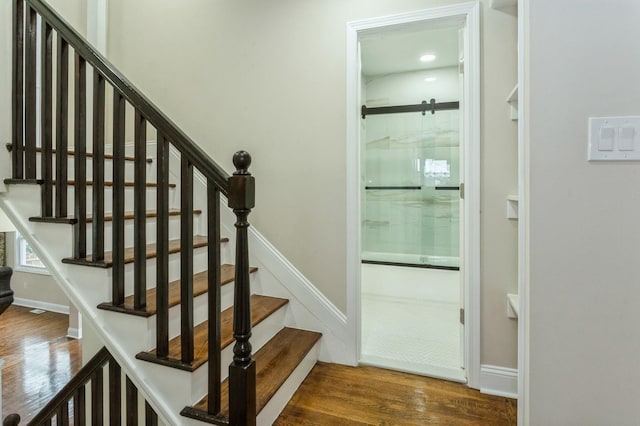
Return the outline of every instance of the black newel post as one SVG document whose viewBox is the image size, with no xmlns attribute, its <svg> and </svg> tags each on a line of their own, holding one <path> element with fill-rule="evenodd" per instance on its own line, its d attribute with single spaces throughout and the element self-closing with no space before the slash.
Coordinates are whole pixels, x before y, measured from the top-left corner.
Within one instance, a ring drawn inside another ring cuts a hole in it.
<svg viewBox="0 0 640 426">
<path fill-rule="evenodd" d="M 244 151 L 239 151 L 234 155 L 233 160 L 236 170 L 229 180 L 230 185 L 228 201 L 228 206 L 232 208 L 237 218 L 235 225 L 236 229 L 236 255 L 235 278 L 234 311 L 234 322 L 233 326 L 235 342 L 233 361 L 229 368 L 229 391 L 230 425 L 256 425 L 256 371 L 255 362 L 252 357 L 252 348 L 250 342 L 251 330 L 250 280 L 249 271 L 248 232 L 249 223 L 247 219 L 251 210 L 255 205 L 255 180 L 248 171 L 251 161 L 250 154 Z"/>
</svg>

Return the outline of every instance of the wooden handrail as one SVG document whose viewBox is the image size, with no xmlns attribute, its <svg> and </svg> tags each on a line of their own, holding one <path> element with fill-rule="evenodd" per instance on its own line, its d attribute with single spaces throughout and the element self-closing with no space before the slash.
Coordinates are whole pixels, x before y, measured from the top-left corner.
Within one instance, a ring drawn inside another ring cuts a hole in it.
<svg viewBox="0 0 640 426">
<path fill-rule="evenodd" d="M 188 136 L 154 104 L 126 78 L 97 50 L 90 44 L 47 4 L 41 0 L 27 0 L 27 4 L 40 14 L 44 20 L 60 34 L 68 44 L 108 81 L 115 88 L 149 121 L 153 123 L 154 127 L 166 137 L 207 178 L 212 180 L 224 195 L 228 195 L 228 173 L 218 165 Z"/>
</svg>

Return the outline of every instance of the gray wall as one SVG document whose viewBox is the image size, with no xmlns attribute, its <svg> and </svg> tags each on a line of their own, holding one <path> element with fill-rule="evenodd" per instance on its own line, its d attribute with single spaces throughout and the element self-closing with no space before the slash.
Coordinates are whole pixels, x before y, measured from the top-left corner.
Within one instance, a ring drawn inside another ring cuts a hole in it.
<svg viewBox="0 0 640 426">
<path fill-rule="evenodd" d="M 69 301 L 51 275 L 45 275 L 34 273 L 14 271 L 11 281 L 11 286 L 14 292 L 14 297 L 40 302 L 56 304 L 68 307 Z M 16 259 L 15 233 L 7 233 L 7 265 L 14 267 Z"/>
<path fill-rule="evenodd" d="M 228 171 L 232 171 L 231 156 L 236 149 L 245 148 L 255 157 L 251 168 L 257 180 L 257 204 L 249 220 L 344 313 L 346 306 L 346 201 L 346 22 L 457 3 L 461 0 L 333 0 L 318 2 L 291 0 L 230 2 L 195 0 L 188 4 L 162 0 L 110 0 L 108 57 L 141 89 Z M 516 367 L 516 324 L 505 316 L 505 294 L 516 291 L 516 223 L 505 218 L 505 197 L 516 192 L 516 125 L 510 121 L 506 98 L 516 82 L 516 17 L 490 8 L 488 0 L 482 3 L 482 278 L 482 363 Z M 140 22 L 161 22 L 167 24 L 140 26 Z"/>
<path fill-rule="evenodd" d="M 640 46 L 640 3 L 636 0 L 582 0 L 530 0 L 530 114 L 529 118 L 530 138 L 530 283 L 529 287 L 530 323 L 529 379 L 530 425 L 638 425 L 637 403 L 640 399 L 638 359 L 640 344 L 637 315 L 640 298 L 638 266 L 640 258 L 640 227 L 638 221 L 640 206 L 640 163 L 591 163 L 587 162 L 588 116 L 640 115 Z"/>
</svg>

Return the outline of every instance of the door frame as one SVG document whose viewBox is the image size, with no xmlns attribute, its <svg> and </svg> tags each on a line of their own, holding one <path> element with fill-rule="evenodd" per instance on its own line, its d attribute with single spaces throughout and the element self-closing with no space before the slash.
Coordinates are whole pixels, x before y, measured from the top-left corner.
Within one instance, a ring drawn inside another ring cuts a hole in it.
<svg viewBox="0 0 640 426">
<path fill-rule="evenodd" d="M 463 209 L 464 221 L 464 246 L 461 254 L 465 299 L 465 365 L 468 387 L 480 389 L 480 103 L 480 6 L 478 1 L 383 17 L 347 22 L 347 85 L 346 204 L 347 234 L 346 239 L 347 271 L 347 327 L 350 338 L 348 352 L 353 355 L 353 365 L 359 363 L 361 351 L 361 299 L 360 254 L 361 250 L 360 163 L 360 98 L 361 84 L 359 40 L 362 35 L 414 25 L 421 28 L 448 25 L 458 25 L 465 28 L 464 47 L 464 95 L 461 109 L 465 117 L 463 131 L 464 166 L 462 180 L 465 184 Z"/>
</svg>

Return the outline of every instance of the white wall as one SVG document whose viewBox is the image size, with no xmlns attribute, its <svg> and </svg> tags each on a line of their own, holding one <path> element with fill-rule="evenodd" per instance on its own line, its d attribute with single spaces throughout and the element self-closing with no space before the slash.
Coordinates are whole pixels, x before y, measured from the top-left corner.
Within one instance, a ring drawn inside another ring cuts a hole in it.
<svg viewBox="0 0 640 426">
<path fill-rule="evenodd" d="M 640 115 L 640 61 L 638 41 L 640 37 L 640 3 L 635 0 L 584 0 L 578 3 L 570 0 L 538 0 L 530 2 L 529 111 L 530 190 L 529 381 L 529 425 L 637 425 L 640 396 L 638 358 L 640 343 L 637 315 L 640 298 L 638 263 L 640 256 L 640 228 L 638 224 L 640 163 L 588 163 L 587 158 L 587 125 L 589 116 L 618 115 Z"/>
<path fill-rule="evenodd" d="M 371 0 L 308 2 L 290 0 L 230 2 L 193 1 L 187 6 L 180 2 L 151 0 L 128 1 L 114 0 L 109 3 L 108 57 L 138 86 L 227 170 L 232 171 L 231 156 L 236 149 L 245 148 L 255 157 L 251 169 L 257 180 L 257 204 L 249 220 L 342 311 L 346 311 L 346 217 L 345 207 L 346 187 L 345 141 L 346 137 L 346 22 L 356 20 L 458 3 L 458 0 Z M 516 19 L 512 16 L 489 8 L 488 2 L 483 2 L 482 59 L 483 110 L 482 137 L 483 176 L 482 270 L 482 363 L 516 367 L 516 325 L 505 314 L 505 294 L 516 290 L 516 226 L 505 218 L 505 197 L 516 190 L 516 127 L 508 120 L 508 107 L 504 100 L 516 81 Z M 143 22 L 164 22 L 168 25 L 139 25 Z"/>
</svg>

